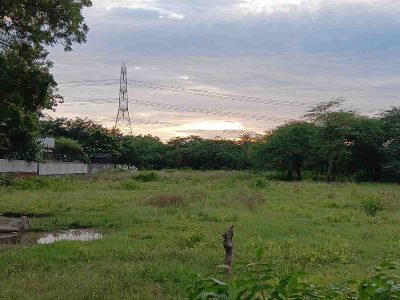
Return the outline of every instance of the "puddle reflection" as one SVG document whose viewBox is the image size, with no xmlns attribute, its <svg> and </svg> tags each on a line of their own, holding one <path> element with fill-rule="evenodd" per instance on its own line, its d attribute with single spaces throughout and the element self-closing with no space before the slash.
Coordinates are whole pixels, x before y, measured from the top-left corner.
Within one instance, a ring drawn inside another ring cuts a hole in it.
<svg viewBox="0 0 400 300">
<path fill-rule="evenodd" d="M 97 240 L 103 238 L 104 235 L 100 232 L 96 230 L 92 229 L 72 229 L 65 231 L 59 231 L 47 233 L 36 232 L 18 233 L 14 233 L 0 234 L 0 244 L 16 244 L 20 245 L 43 244 L 51 244 L 60 241 L 79 241 L 83 242 Z"/>
</svg>

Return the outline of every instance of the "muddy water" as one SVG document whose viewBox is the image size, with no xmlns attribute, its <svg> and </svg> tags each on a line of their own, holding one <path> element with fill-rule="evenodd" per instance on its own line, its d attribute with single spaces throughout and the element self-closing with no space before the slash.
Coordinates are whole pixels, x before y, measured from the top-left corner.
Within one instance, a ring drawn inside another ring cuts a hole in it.
<svg viewBox="0 0 400 300">
<path fill-rule="evenodd" d="M 44 233 L 43 232 L 9 233 L 0 234 L 0 245 L 3 244 L 31 245 L 34 244 L 51 244 L 60 241 L 80 241 L 82 242 L 91 241 L 103 238 L 103 234 L 93 229 L 70 229 L 72 230 L 50 232 Z"/>
</svg>

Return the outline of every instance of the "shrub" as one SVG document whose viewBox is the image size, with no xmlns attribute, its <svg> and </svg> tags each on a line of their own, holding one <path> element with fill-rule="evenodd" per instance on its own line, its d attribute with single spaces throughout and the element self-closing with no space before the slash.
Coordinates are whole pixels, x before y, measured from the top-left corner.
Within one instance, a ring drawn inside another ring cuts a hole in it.
<svg viewBox="0 0 400 300">
<path fill-rule="evenodd" d="M 82 161 L 86 161 L 87 159 L 86 154 L 85 154 L 82 146 L 78 141 L 64 137 L 60 137 L 55 140 L 55 147 L 54 151 L 56 155 L 59 155 L 64 156 L 69 159 L 77 160 Z"/>
<path fill-rule="evenodd" d="M 250 187 L 256 189 L 264 189 L 269 187 L 270 185 L 268 179 L 262 177 L 258 177 L 250 181 Z"/>
<path fill-rule="evenodd" d="M 179 247 L 183 249 L 186 248 L 194 248 L 199 246 L 204 245 L 204 236 L 201 232 L 197 231 L 188 231 L 184 233 L 183 233 L 178 242 Z"/>
<path fill-rule="evenodd" d="M 151 171 L 149 172 L 141 172 L 136 175 L 135 174 L 132 178 L 138 181 L 143 182 L 147 182 L 156 181 L 158 179 L 158 175 L 155 172 Z"/>
<path fill-rule="evenodd" d="M 141 188 L 140 184 L 136 181 L 131 179 L 130 180 L 126 180 L 121 182 L 120 185 L 122 189 L 129 190 L 137 190 Z"/>
<path fill-rule="evenodd" d="M 160 208 L 173 207 L 171 206 L 180 207 L 185 207 L 186 203 L 183 196 L 177 195 L 169 195 L 164 194 L 160 195 L 155 195 L 147 199 L 145 202 L 148 205 Z"/>
<path fill-rule="evenodd" d="M 361 206 L 366 215 L 373 217 L 378 213 L 378 212 L 383 210 L 381 199 L 377 196 L 372 194 L 368 194 L 364 195 L 361 201 Z"/>
<path fill-rule="evenodd" d="M 21 179 L 15 181 L 14 187 L 20 190 L 39 190 L 48 188 L 51 186 L 50 181 L 51 179 L 47 177 L 40 177 L 37 176 L 29 178 Z"/>
<path fill-rule="evenodd" d="M 189 299 L 225 299 L 229 300 L 250 299 L 270 300 L 287 299 L 346 299 L 350 300 L 397 299 L 400 297 L 400 287 L 399 276 L 400 264 L 393 262 L 385 262 L 379 267 L 375 268 L 376 274 L 366 279 L 348 284 L 338 286 L 334 286 L 329 289 L 325 289 L 319 288 L 301 279 L 303 272 L 294 272 L 287 275 L 276 275 L 272 268 L 272 264 L 264 263 L 260 259 L 265 255 L 261 249 L 256 251 L 257 262 L 248 264 L 235 271 L 235 276 L 228 280 L 221 278 L 228 267 L 223 265 L 218 267 L 219 271 L 214 274 L 210 277 L 204 278 L 199 275 L 187 289 L 187 295 Z"/>
<path fill-rule="evenodd" d="M 0 188 L 1 186 L 6 187 L 10 187 L 14 185 L 16 180 L 16 178 L 15 174 L 3 174 L 5 175 L 0 175 Z"/>
</svg>

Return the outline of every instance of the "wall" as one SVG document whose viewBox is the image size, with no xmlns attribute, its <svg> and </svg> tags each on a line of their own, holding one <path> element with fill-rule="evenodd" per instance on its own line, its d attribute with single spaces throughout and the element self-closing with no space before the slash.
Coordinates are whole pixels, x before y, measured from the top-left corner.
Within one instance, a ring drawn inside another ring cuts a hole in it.
<svg viewBox="0 0 400 300">
<path fill-rule="evenodd" d="M 58 162 L 50 162 L 46 163 L 39 163 L 38 171 L 38 175 L 58 175 L 79 174 L 84 174 L 88 173 L 88 165 L 86 164 L 80 163 Z"/>
<path fill-rule="evenodd" d="M 12 160 L 0 159 L 0 173 L 37 173 L 38 164 L 35 162 L 31 162 L 20 160 Z"/>
<path fill-rule="evenodd" d="M 112 164 L 94 163 L 88 165 L 88 173 L 97 173 L 106 170 L 110 169 L 114 169 L 114 165 Z"/>
<path fill-rule="evenodd" d="M 0 173 L 28 173 L 46 176 L 47 175 L 57 175 L 80 174 L 95 173 L 100 172 L 104 170 L 110 169 L 114 169 L 114 164 L 102 164 L 98 163 L 94 164 L 87 164 L 76 162 L 51 162 L 41 163 L 31 162 L 20 160 L 12 160 L 0 159 Z"/>
</svg>

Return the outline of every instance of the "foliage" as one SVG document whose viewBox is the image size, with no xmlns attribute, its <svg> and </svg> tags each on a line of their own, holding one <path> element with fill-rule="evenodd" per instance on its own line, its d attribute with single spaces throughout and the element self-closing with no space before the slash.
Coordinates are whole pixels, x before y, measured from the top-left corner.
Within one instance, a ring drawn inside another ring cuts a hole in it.
<svg viewBox="0 0 400 300">
<path fill-rule="evenodd" d="M 131 177 L 134 179 L 141 182 L 147 182 L 156 181 L 158 178 L 158 174 L 153 171 L 143 171 Z"/>
<path fill-rule="evenodd" d="M 126 180 L 125 180 L 120 183 L 121 187 L 126 190 L 137 190 L 141 188 L 140 184 L 137 181 L 130 179 Z"/>
<path fill-rule="evenodd" d="M 246 162 L 242 150 L 243 150 L 241 145 L 233 141 L 218 139 L 203 139 L 197 136 L 192 136 L 184 138 L 174 138 L 167 143 L 168 148 L 167 159 L 167 166 L 174 168 L 191 168 L 200 170 L 219 169 L 242 169 L 246 167 Z"/>
<path fill-rule="evenodd" d="M 371 194 L 364 194 L 361 199 L 361 206 L 365 213 L 369 216 L 374 217 L 379 211 L 383 210 L 383 205 L 380 198 L 378 196 Z"/>
<path fill-rule="evenodd" d="M 385 142 L 382 147 L 382 151 L 384 155 L 383 167 L 386 177 L 393 177 L 400 182 L 400 107 L 393 107 L 393 108 L 382 113 L 382 120 L 385 136 Z"/>
<path fill-rule="evenodd" d="M 166 146 L 156 137 L 150 135 L 140 136 L 129 136 L 123 137 L 122 142 L 122 147 L 119 158 L 120 163 L 129 165 L 134 166 L 140 169 L 161 169 L 165 167 L 165 158 Z"/>
<path fill-rule="evenodd" d="M 192 136 L 181 138 L 174 138 L 165 143 L 152 135 L 122 136 L 118 131 L 105 128 L 89 120 L 46 119 L 41 122 L 43 136 L 67 137 L 78 141 L 91 162 L 110 162 L 140 169 L 161 169 L 166 168 L 206 170 L 218 170 L 222 169 L 237 170 L 250 169 L 270 172 L 264 176 L 271 179 L 286 180 L 314 179 L 332 182 L 337 180 L 358 181 L 400 181 L 399 164 L 400 150 L 400 114 L 398 108 L 392 108 L 378 117 L 370 117 L 346 110 L 342 107 L 344 100 L 340 98 L 322 103 L 314 107 L 305 115 L 306 121 L 289 122 L 268 132 L 263 136 L 242 136 L 239 140 L 205 139 L 198 136 Z"/>
<path fill-rule="evenodd" d="M 57 160 L 58 159 L 62 158 L 60 156 L 66 157 L 67 159 L 78 160 L 86 161 L 86 155 L 83 150 L 83 148 L 79 142 L 75 140 L 63 137 L 60 137 L 55 140 L 55 147 L 54 151 L 57 156 Z"/>
<path fill-rule="evenodd" d="M 87 155 L 90 161 L 95 162 L 112 162 L 112 158 L 118 157 L 120 151 L 121 145 L 120 141 L 121 135 L 118 130 L 108 129 L 90 120 L 77 118 L 74 120 L 69 120 L 65 118 L 58 118 L 56 119 L 48 118 L 41 121 L 41 132 L 42 136 L 52 136 L 56 138 L 60 138 L 63 137 L 77 141 L 82 147 L 83 152 Z"/>
<path fill-rule="evenodd" d="M 399 276 L 400 264 L 393 262 L 385 262 L 379 267 L 375 268 L 376 274 L 369 278 L 362 280 L 357 284 L 353 283 L 351 287 L 347 284 L 340 286 L 334 286 L 329 289 L 318 288 L 300 278 L 306 273 L 295 272 L 282 276 L 276 275 L 272 268 L 272 264 L 260 261 L 264 253 L 262 249 L 256 251 L 258 262 L 248 264 L 237 270 L 233 278 L 229 281 L 218 279 L 225 271 L 229 267 L 224 265 L 217 267 L 222 270 L 216 273 L 212 278 L 202 278 L 199 275 L 187 289 L 189 299 L 219 299 L 234 300 L 245 299 L 274 300 L 291 299 L 295 300 L 306 299 L 334 299 L 363 300 L 396 299 L 400 296 L 400 287 Z"/>
<path fill-rule="evenodd" d="M 18 158 L 30 160 L 37 159 L 40 149 L 37 142 L 39 125 L 39 117 L 44 109 L 53 109 L 58 103 L 62 101 L 62 97 L 56 94 L 56 83 L 50 72 L 53 63 L 48 60 L 46 47 L 62 44 L 66 51 L 70 51 L 72 44 L 85 42 L 88 29 L 82 15 L 82 9 L 91 5 L 90 0 L 55 0 L 51 1 L 39 0 L 34 2 L 26 0 L 17 1 L 9 0 L 0 1 L 0 80 L 2 87 L 0 91 L 0 114 L 2 118 L 0 122 L 0 155 L 12 158 Z"/>
<path fill-rule="evenodd" d="M 1 186 L 5 187 L 9 187 L 14 185 L 16 178 L 15 174 L 9 173 L 7 174 L 0 174 L 0 188 Z"/>
<path fill-rule="evenodd" d="M 254 162 L 257 166 L 263 166 L 267 169 L 274 170 L 286 171 L 288 175 L 287 179 L 291 180 L 295 172 L 297 181 L 301 179 L 301 171 L 309 154 L 311 147 L 311 138 L 316 128 L 311 124 L 304 122 L 292 122 L 283 125 L 277 128 L 270 133 L 266 135 L 264 143 L 255 144 L 254 149 L 254 154 L 253 158 Z"/>
</svg>

